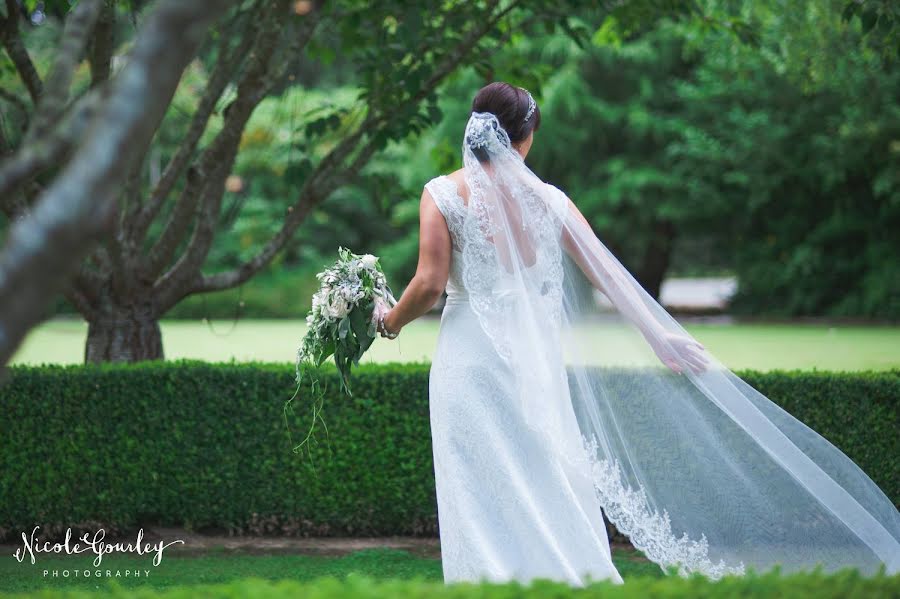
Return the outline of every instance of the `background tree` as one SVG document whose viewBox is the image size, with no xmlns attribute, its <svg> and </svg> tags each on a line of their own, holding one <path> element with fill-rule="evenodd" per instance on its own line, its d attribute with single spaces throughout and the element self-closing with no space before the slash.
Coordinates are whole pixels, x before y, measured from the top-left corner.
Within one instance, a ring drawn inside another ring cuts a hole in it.
<svg viewBox="0 0 900 599">
<path fill-rule="evenodd" d="M 894 319 L 900 317 L 900 267 L 896 259 L 900 246 L 895 232 L 900 226 L 900 161 L 900 70 L 895 56 L 888 54 L 859 21 L 842 19 L 842 1 L 809 3 L 785 15 L 777 3 L 757 2 L 745 10 L 763 33 L 759 52 L 728 52 L 718 35 L 706 36 L 696 40 L 705 50 L 705 59 L 697 77 L 682 88 L 683 97 L 690 99 L 691 114 L 684 141 L 673 149 L 694 175 L 698 186 L 719 191 L 716 196 L 730 211 L 720 219 L 725 251 L 730 256 L 740 285 L 732 306 L 735 312 L 783 316 L 861 316 Z"/>
<path fill-rule="evenodd" d="M 900 294 L 897 256 L 897 129 L 900 92 L 896 59 L 886 56 L 857 20 L 843 19 L 843 1 L 803 3 L 786 14 L 778 2 L 745 3 L 737 16 L 759 33 L 749 44 L 735 44 L 733 36 L 694 19 L 678 23 L 664 19 L 644 28 L 601 27 L 586 48 L 550 36 L 526 41 L 509 51 L 533 63 L 551 66 L 539 99 L 548 127 L 539 133 L 527 160 L 537 173 L 564 188 L 588 216 L 597 231 L 649 291 L 656 294 L 665 276 L 730 273 L 737 276 L 740 289 L 732 310 L 759 315 L 861 316 L 896 319 Z M 447 169 L 444 152 L 456 161 L 457 148 L 442 148 L 433 161 Z M 459 133 L 443 130 L 439 135 L 459 140 Z"/>
<path fill-rule="evenodd" d="M 399 1 L 372 3 L 350 0 L 325 2 L 248 0 L 239 3 L 209 35 L 199 55 L 205 74 L 203 92 L 187 118 L 181 106 L 171 108 L 157 138 L 165 137 L 169 121 L 190 121 L 175 150 L 157 157 L 142 147 L 142 162 L 121 175 L 128 181 L 118 190 L 113 231 L 82 265 L 67 298 L 89 323 L 86 361 L 130 361 L 163 357 L 158 320 L 187 296 L 228 289 L 243 284 L 267 266 L 286 246 L 307 216 L 336 190 L 356 180 L 369 160 L 390 142 L 417 133 L 441 117 L 437 102 L 438 86 L 464 64 L 474 64 L 486 75 L 490 73 L 489 58 L 515 35 L 527 36 L 558 28 L 574 38 L 583 38 L 589 31 L 574 27 L 569 16 L 581 8 L 578 2 L 561 2 L 550 6 L 530 0 L 408 3 Z M 282 214 L 275 230 L 240 263 L 220 272 L 203 272 L 218 235 L 227 230 L 242 207 L 239 201 L 225 201 L 241 187 L 233 172 L 240 149 L 255 142 L 246 133 L 255 109 L 269 96 L 286 94 L 292 88 L 305 89 L 303 77 L 311 67 L 303 58 L 314 58 L 320 66 L 336 60 L 352 66 L 358 93 L 349 101 L 323 104 L 296 125 L 303 134 L 288 131 L 292 156 L 284 173 L 298 184 L 289 197 L 270 199 Z M 0 169 L 0 189 L 4 194 L 21 189 L 27 180 L 51 180 L 64 152 L 38 151 L 27 134 L 9 145 L 17 151 Z M 690 13 L 694 9 L 649 0 L 590 7 L 601 19 L 612 11 L 621 19 L 647 20 L 673 13 Z M 100 48 L 108 55 L 117 47 L 114 3 L 104 3 L 103 27 L 77 26 L 95 37 L 82 39 L 90 47 L 98 75 L 106 68 Z M 76 126 L 59 126 L 57 134 L 73 142 L 81 132 Z M 11 32 L 6 48 L 10 57 L 26 46 Z M 156 158 L 164 166 L 147 182 L 148 162 Z M 67 29 L 75 29 L 84 1 L 67 18 Z M 19 70 L 26 87 L 33 82 L 33 70 Z M 71 77 L 58 85 L 68 92 Z M 89 90 L 96 77 L 90 79 L 80 84 Z M 60 111 L 72 104 L 57 102 Z"/>
<path fill-rule="evenodd" d="M 109 12 L 102 0 L 82 0 L 68 18 L 54 65 L 46 79 L 41 79 L 18 35 L 21 13 L 16 1 L 6 0 L 0 19 L 4 48 L 28 91 L 34 111 L 28 114 L 22 147 L 15 151 L 5 135 L 0 135 L 0 153 L 9 157 L 0 170 L 0 206 L 13 222 L 4 251 L 0 256 L 0 365 L 7 361 L 29 328 L 41 320 L 44 308 L 56 292 L 65 289 L 72 273 L 100 236 L 104 236 L 115 213 L 115 198 L 127 172 L 150 141 L 175 90 L 182 70 L 198 48 L 204 27 L 223 9 L 226 2 L 163 2 L 148 19 L 129 56 L 128 64 L 116 77 L 110 78 L 108 49 L 101 46 Z M 67 100 L 74 69 L 85 51 L 91 30 L 102 37 L 88 52 L 92 76 L 89 88 L 70 104 Z M 79 274 L 67 292 L 75 304 L 88 307 L 84 275 Z M 46 184 L 35 177 L 39 171 L 56 165 L 66 154 L 73 154 L 52 182 Z M 7 93 L 3 95 L 23 110 L 24 102 Z"/>
</svg>

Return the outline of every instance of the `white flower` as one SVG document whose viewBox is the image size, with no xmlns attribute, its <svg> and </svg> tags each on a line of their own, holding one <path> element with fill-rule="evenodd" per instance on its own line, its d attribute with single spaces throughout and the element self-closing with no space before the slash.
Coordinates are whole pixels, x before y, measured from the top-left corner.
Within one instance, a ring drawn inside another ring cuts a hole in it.
<svg viewBox="0 0 900 599">
<path fill-rule="evenodd" d="M 314 312 L 318 308 L 323 305 L 324 301 L 324 297 L 325 295 L 322 290 L 321 290 L 313 294 L 312 301 L 312 308 Z"/>
<path fill-rule="evenodd" d="M 369 269 L 374 269 L 377 262 L 377 258 L 371 254 L 366 254 L 361 257 L 361 261 L 363 266 Z"/>
<path fill-rule="evenodd" d="M 337 290 L 336 296 L 337 295 L 348 301 L 352 301 L 354 299 L 355 291 L 354 286 L 351 281 L 347 281 L 340 284 Z"/>
<path fill-rule="evenodd" d="M 327 308 L 328 314 L 332 317 L 338 319 L 342 318 L 350 313 L 351 306 L 340 294 L 336 294 L 331 297 Z"/>
</svg>

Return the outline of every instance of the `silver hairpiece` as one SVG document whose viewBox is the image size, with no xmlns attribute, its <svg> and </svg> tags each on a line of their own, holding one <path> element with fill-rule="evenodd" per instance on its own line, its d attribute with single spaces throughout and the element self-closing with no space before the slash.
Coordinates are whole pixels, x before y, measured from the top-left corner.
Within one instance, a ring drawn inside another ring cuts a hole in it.
<svg viewBox="0 0 900 599">
<path fill-rule="evenodd" d="M 526 115 L 523 120 L 527 122 L 533 113 L 536 107 L 536 103 L 532 96 L 528 90 L 524 88 L 520 88 L 528 94 L 530 104 Z"/>
</svg>

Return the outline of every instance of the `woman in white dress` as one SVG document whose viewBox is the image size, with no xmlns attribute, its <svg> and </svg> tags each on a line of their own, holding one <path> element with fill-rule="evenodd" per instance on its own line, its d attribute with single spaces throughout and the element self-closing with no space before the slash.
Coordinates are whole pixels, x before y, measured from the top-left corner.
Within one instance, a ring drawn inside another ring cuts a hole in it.
<svg viewBox="0 0 900 599">
<path fill-rule="evenodd" d="M 440 537 L 445 582 L 553 579 L 580 586 L 597 579 L 623 582 L 611 559 L 603 513 L 660 567 L 676 566 L 681 576 L 699 572 L 712 578 L 778 566 L 785 572 L 821 566 L 827 571 L 853 566 L 868 574 L 883 566 L 891 573 L 900 570 L 900 513 L 873 481 L 837 448 L 752 388 L 716 360 L 648 295 L 593 233 L 574 203 L 561 190 L 536 178 L 524 161 L 540 123 L 540 112 L 528 91 L 499 81 L 482 88 L 475 97 L 463 140 L 463 169 L 428 180 L 421 197 L 419 268 L 398 303 L 379 321 L 382 335 L 394 339 L 404 326 L 430 309 L 446 289 L 447 296 L 431 370 L 429 396 Z M 592 291 L 600 291 L 615 310 L 603 310 Z"/>
</svg>

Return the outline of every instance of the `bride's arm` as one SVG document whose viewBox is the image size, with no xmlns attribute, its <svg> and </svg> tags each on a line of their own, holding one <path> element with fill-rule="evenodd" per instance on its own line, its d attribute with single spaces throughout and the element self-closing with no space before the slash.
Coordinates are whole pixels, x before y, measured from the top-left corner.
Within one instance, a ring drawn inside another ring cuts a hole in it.
<svg viewBox="0 0 900 599">
<path fill-rule="evenodd" d="M 603 292 L 623 315 L 640 330 L 647 341 L 663 361 L 676 372 L 681 372 L 681 366 L 673 358 L 673 351 L 696 372 L 702 371 L 707 363 L 706 358 L 697 353 L 704 347 L 691 338 L 667 331 L 647 307 L 643 299 L 624 272 L 624 268 L 615 261 L 602 246 L 586 219 L 571 200 L 567 197 L 568 207 L 562 233 L 564 248 L 595 288 Z"/>
<path fill-rule="evenodd" d="M 610 300 L 648 339 L 659 336 L 665 331 L 647 309 L 639 295 L 607 260 L 598 244 L 591 243 L 591 239 L 594 235 L 587 220 L 572 201 L 568 198 L 568 210 L 567 219 L 563 227 L 563 244 L 566 250 L 595 288 L 604 293 Z"/>
<path fill-rule="evenodd" d="M 416 273 L 395 306 L 388 312 L 384 319 L 384 327 L 389 332 L 399 332 L 403 326 L 426 313 L 439 300 L 448 280 L 452 248 L 450 235 L 446 222 L 427 189 L 423 191 L 420 203 L 419 253 Z"/>
</svg>

